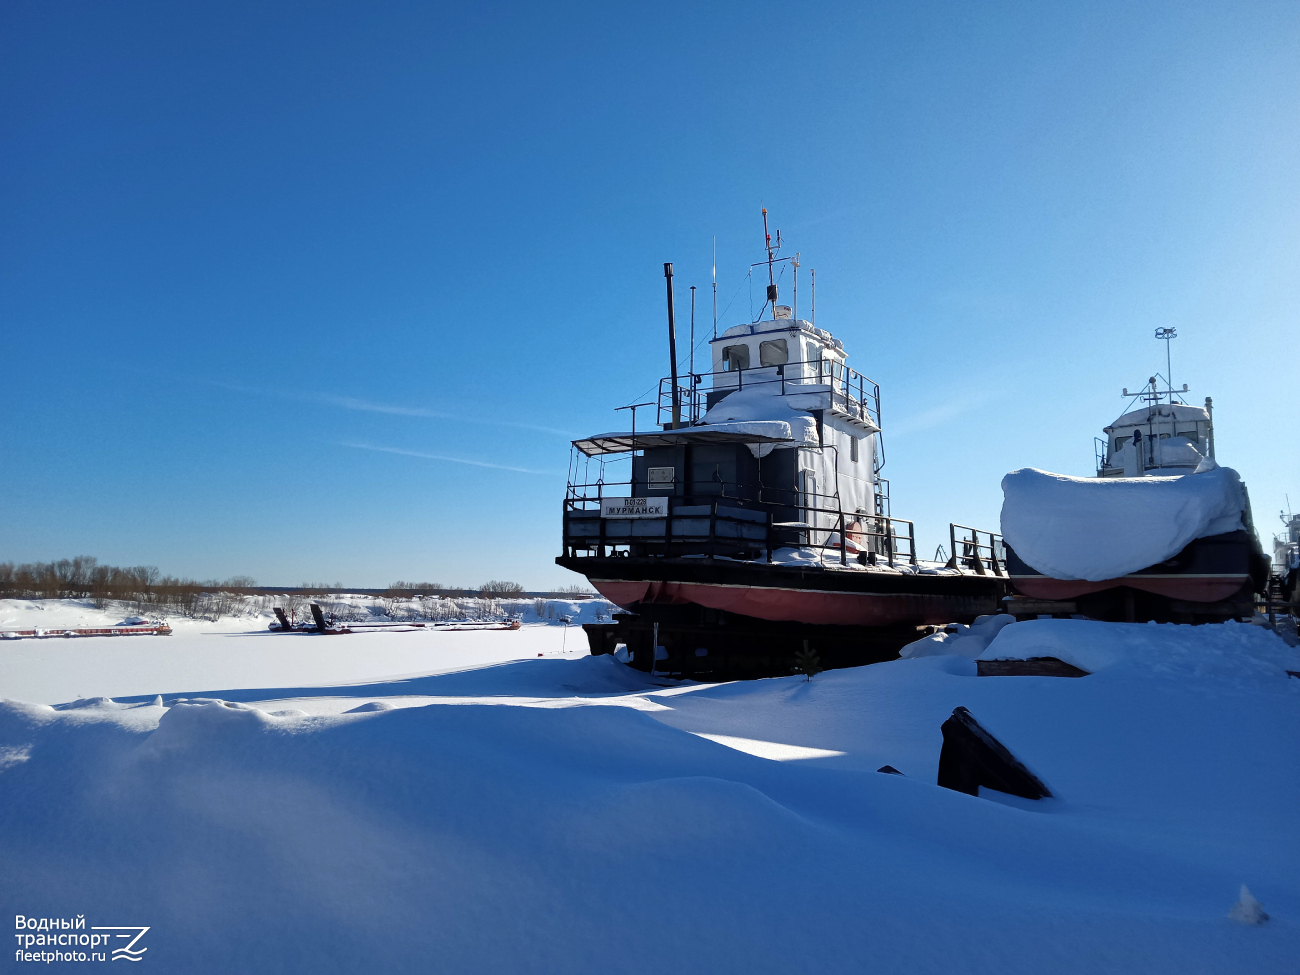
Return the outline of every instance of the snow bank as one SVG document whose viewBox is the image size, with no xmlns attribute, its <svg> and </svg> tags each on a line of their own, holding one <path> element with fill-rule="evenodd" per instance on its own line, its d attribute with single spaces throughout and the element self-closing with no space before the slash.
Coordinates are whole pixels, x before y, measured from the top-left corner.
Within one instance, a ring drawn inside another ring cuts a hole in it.
<svg viewBox="0 0 1300 975">
<path fill-rule="evenodd" d="M 972 625 L 952 624 L 943 630 L 905 646 L 899 652 L 899 657 L 905 659 L 929 656 L 956 655 L 974 659 L 980 656 L 1003 627 L 1015 622 L 1014 616 L 1001 614 L 977 617 Z"/>
<path fill-rule="evenodd" d="M 1077 478 L 1025 467 L 1004 476 L 1001 528 L 1004 539 L 1021 559 L 1039 572 L 1053 578 L 1098 581 L 1116 578 L 1174 557 L 1193 539 L 1241 529 L 1246 494 L 1236 471 L 1219 467 L 1179 477 Z"/>
<path fill-rule="evenodd" d="M 1002 629 L 979 657 L 983 659 L 1024 659 L 1051 655 L 1093 674 L 1107 673 L 1145 680 L 1154 677 L 1213 681 L 1217 687 L 1267 685 L 1285 686 L 1288 670 L 1300 670 L 1300 652 L 1264 627 L 1235 622 L 1197 626 L 1170 624 L 1118 624 L 1087 620 L 1057 619 L 1025 621 Z"/>
</svg>

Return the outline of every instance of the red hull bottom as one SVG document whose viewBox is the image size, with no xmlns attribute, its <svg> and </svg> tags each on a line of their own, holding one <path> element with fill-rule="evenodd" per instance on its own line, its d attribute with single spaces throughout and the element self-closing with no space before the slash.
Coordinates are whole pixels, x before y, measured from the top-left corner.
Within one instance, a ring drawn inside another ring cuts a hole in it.
<svg viewBox="0 0 1300 975">
<path fill-rule="evenodd" d="M 642 604 L 672 605 L 691 604 L 771 621 L 789 621 L 820 625 L 884 626 L 898 624 L 946 623 L 965 613 L 980 612 L 983 601 L 975 598 L 902 593 L 851 593 L 796 589 L 722 585 L 710 583 L 606 580 L 589 579 L 601 594 L 620 607 L 632 611 Z"/>
<path fill-rule="evenodd" d="M 1251 580 L 1248 574 L 1192 577 L 1186 575 L 1154 576 L 1134 575 L 1094 582 L 1082 580 L 1060 580 L 1038 575 L 1029 576 L 1013 575 L 1011 580 L 1018 591 L 1028 597 L 1049 600 L 1065 600 L 1122 586 L 1140 590 L 1172 599 L 1208 603 L 1226 600 L 1238 593 Z"/>
</svg>

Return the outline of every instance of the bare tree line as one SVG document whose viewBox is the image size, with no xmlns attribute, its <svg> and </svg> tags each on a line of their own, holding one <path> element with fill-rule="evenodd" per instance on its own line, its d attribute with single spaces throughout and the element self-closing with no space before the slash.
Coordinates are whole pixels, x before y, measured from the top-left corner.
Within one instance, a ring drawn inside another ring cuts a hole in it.
<svg viewBox="0 0 1300 975">
<path fill-rule="evenodd" d="M 100 608 L 111 600 L 134 602 L 142 610 L 167 608 L 192 616 L 229 613 L 228 606 L 207 606 L 214 601 L 221 602 L 222 590 L 244 589 L 256 585 L 255 580 L 241 576 L 222 581 L 212 580 L 206 582 L 164 575 L 154 566 L 120 567 L 100 564 L 94 556 L 82 556 L 50 562 L 24 563 L 0 562 L 0 598 L 91 598 Z"/>
<path fill-rule="evenodd" d="M 447 586 L 440 582 L 416 582 L 399 580 L 391 583 L 385 595 L 391 598 L 407 598 L 419 596 L 441 596 L 456 598 L 477 595 L 488 598 L 512 598 L 525 593 L 525 588 L 517 582 L 501 580 L 490 580 L 481 584 L 476 590 L 457 586 Z M 581 596 L 593 595 L 595 590 L 579 585 L 565 585 L 550 591 L 557 593 L 569 593 Z"/>
<path fill-rule="evenodd" d="M 248 591 L 257 587 L 254 579 L 244 576 L 205 581 L 162 575 L 156 566 L 122 567 L 102 564 L 92 555 L 48 562 L 22 563 L 0 562 L 0 598 L 91 598 L 100 609 L 112 600 L 134 604 L 137 612 L 168 611 L 192 617 L 218 618 L 233 613 L 246 604 L 246 598 L 262 595 Z M 398 581 L 393 583 L 385 594 L 388 602 L 416 597 L 439 597 L 467 601 L 459 606 L 429 604 L 428 609 L 421 598 L 416 615 L 433 619 L 492 611 L 485 607 L 500 599 L 516 598 L 524 594 L 524 586 L 514 581 L 488 580 L 476 590 L 432 582 Z M 567 585 L 553 591 L 581 596 L 592 595 L 592 591 L 580 585 Z M 301 590 L 343 590 L 342 584 L 312 586 L 303 582 Z"/>
</svg>

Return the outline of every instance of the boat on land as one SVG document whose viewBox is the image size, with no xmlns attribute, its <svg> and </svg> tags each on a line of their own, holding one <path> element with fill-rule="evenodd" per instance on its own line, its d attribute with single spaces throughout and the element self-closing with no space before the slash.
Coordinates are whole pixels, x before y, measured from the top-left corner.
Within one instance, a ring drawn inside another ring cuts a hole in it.
<svg viewBox="0 0 1300 975">
<path fill-rule="evenodd" d="M 1004 482 L 1003 532 L 1006 536 L 1007 571 L 1016 594 L 1007 601 L 1008 612 L 1018 616 L 1079 614 L 1100 620 L 1196 623 L 1252 619 L 1257 597 L 1268 586 L 1269 564 L 1256 535 L 1247 490 L 1235 472 L 1217 465 L 1212 400 L 1207 396 L 1203 406 L 1186 403 L 1187 384 L 1176 390 L 1168 377 L 1168 342 L 1177 336 L 1173 329 L 1158 329 L 1155 336 L 1167 342 L 1166 376 L 1152 376 L 1138 393 L 1122 392 L 1131 403 L 1095 443 L 1096 476 L 1092 479 L 1055 476 L 1058 485 L 1041 482 L 1046 493 L 1035 499 L 1021 488 L 1013 498 L 1011 480 L 1044 472 L 1014 471 Z M 1113 550 L 1120 559 L 1146 550 L 1151 558 L 1115 574 L 1082 570 L 1088 548 Z M 1016 505 L 1051 507 L 1039 517 L 1044 531 L 1023 534 L 1025 550 L 1007 520 L 1025 522 Z M 1079 537 L 1076 508 L 1088 507 L 1093 537 Z M 1057 555 L 1073 546 L 1078 555 Z"/>
<path fill-rule="evenodd" d="M 726 329 L 707 341 L 709 369 L 677 371 L 672 264 L 666 264 L 671 374 L 661 380 L 653 408 L 655 424 L 637 429 L 635 407 L 630 430 L 597 434 L 574 441 L 563 513 L 563 551 L 556 563 L 584 575 L 601 594 L 624 610 L 611 624 L 584 624 L 594 654 L 625 646 L 632 667 L 699 678 L 787 673 L 799 651 L 815 652 L 824 667 L 889 660 L 927 624 L 946 624 L 996 612 L 1006 584 L 998 535 L 952 525 L 949 540 L 963 552 L 946 563 L 919 559 L 912 521 L 892 516 L 883 465 L 880 386 L 850 366 L 843 342 L 780 302 L 775 271 L 784 261 L 797 275 L 798 261 L 777 256 L 782 243 L 765 234 L 766 246 L 767 300 L 756 319 Z"/>
<path fill-rule="evenodd" d="M 1280 512 L 1280 517 L 1285 529 L 1274 536 L 1274 578 L 1271 584 L 1278 602 L 1293 616 L 1300 615 L 1300 515 Z"/>
</svg>

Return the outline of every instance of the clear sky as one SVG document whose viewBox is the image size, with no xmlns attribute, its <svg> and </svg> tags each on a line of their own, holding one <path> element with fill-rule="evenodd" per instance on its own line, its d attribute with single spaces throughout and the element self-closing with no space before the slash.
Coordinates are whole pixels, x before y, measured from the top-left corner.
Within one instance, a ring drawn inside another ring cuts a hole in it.
<svg viewBox="0 0 1300 975">
<path fill-rule="evenodd" d="M 504 577 L 537 589 L 580 580 L 554 565 L 570 438 L 625 425 L 613 407 L 636 401 L 667 369 L 662 262 L 675 261 L 680 299 L 694 283 L 707 296 L 715 235 L 723 327 L 750 319 L 746 266 L 762 257 L 760 205 L 818 279 L 817 322 L 845 341 L 851 364 L 880 383 L 894 514 L 916 520 L 928 555 L 954 521 L 997 528 L 1002 474 L 1023 465 L 1090 475 L 1093 439 L 1164 359 L 1154 328 L 1176 326 L 1173 381 L 1215 398 L 1218 457 L 1246 478 L 1262 532 L 1271 535 L 1287 493 L 1300 509 L 1297 354 L 1300 295 L 1300 6 L 1293 3 L 502 4 L 65 2 L 6 0 L 0 21 L 0 560 L 42 560 L 81 554 L 203 578 L 249 574 L 265 585 L 323 581 L 378 587 L 400 578 L 467 585 Z"/>
</svg>

